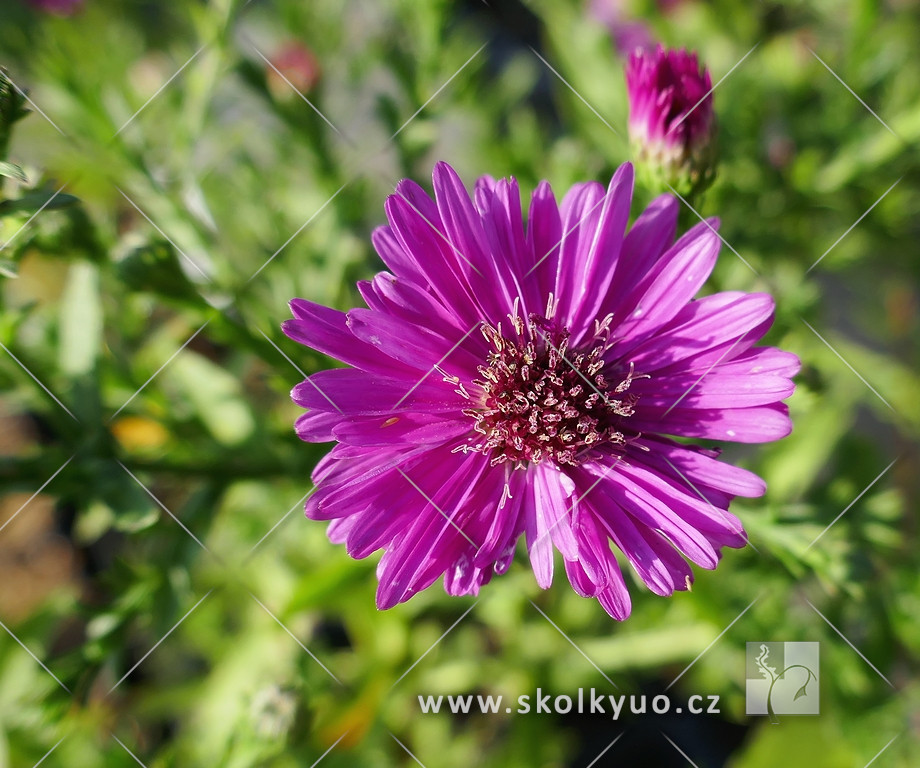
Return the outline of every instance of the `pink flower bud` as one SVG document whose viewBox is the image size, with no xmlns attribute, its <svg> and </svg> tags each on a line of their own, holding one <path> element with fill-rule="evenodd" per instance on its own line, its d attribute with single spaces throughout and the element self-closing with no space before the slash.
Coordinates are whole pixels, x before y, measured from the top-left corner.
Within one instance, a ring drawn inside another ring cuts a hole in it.
<svg viewBox="0 0 920 768">
<path fill-rule="evenodd" d="M 653 51 L 636 50 L 632 53 L 626 66 L 626 78 L 630 110 L 629 119 L 629 135 L 637 156 L 637 165 L 647 171 L 648 179 L 663 187 L 671 185 L 683 194 L 700 191 L 711 183 L 714 174 L 716 122 L 713 107 L 711 79 L 708 70 L 700 68 L 696 54 L 682 50 L 666 50 L 660 45 Z"/>
</svg>

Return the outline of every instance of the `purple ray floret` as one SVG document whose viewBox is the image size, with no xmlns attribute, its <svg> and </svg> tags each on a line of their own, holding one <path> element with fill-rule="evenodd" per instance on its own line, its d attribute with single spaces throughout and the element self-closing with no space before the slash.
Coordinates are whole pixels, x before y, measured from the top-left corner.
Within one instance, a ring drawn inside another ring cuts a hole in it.
<svg viewBox="0 0 920 768">
<path fill-rule="evenodd" d="M 678 205 L 670 195 L 656 198 L 627 231 L 634 172 L 629 164 L 620 167 L 606 190 L 596 182 L 578 184 L 558 203 L 546 181 L 533 192 L 525 228 L 516 180 L 479 178 L 472 200 L 452 167 L 440 162 L 433 171 L 434 200 L 412 181 L 403 180 L 385 204 L 389 224 L 374 231 L 373 242 L 388 271 L 358 285 L 367 307 L 340 312 L 299 298 L 290 303 L 295 318 L 283 323 L 287 336 L 350 366 L 318 372 L 293 388 L 292 398 L 307 411 L 297 419 L 296 431 L 304 441 L 338 442 L 314 470 L 315 491 L 305 506 L 309 519 L 330 521 L 329 537 L 358 559 L 381 549 L 377 606 L 389 609 L 442 578 L 451 595 L 477 594 L 483 584 L 508 570 L 522 534 L 538 585 L 550 587 L 557 549 L 576 593 L 596 598 L 610 615 L 623 620 L 632 606 L 614 549 L 618 549 L 650 590 L 662 596 L 688 588 L 694 577 L 688 562 L 715 569 L 723 547 L 745 546 L 742 523 L 727 509 L 734 496 L 757 497 L 766 491 L 762 479 L 748 471 L 718 460 L 718 452 L 677 442 L 674 437 L 755 443 L 781 439 L 792 429 L 784 399 L 792 393 L 799 360 L 789 352 L 755 345 L 773 323 L 773 301 L 769 295 L 725 292 L 694 299 L 713 268 L 720 248 L 716 219 L 699 224 L 675 241 Z"/>
</svg>

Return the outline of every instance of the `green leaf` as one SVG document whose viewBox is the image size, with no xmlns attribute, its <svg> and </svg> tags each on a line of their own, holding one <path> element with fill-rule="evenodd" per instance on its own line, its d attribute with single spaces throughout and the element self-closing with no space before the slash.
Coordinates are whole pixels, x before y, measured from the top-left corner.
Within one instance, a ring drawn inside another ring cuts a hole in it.
<svg viewBox="0 0 920 768">
<path fill-rule="evenodd" d="M 16 262 L 6 259 L 0 259 L 0 275 L 10 278 L 18 278 L 18 266 Z"/>
<path fill-rule="evenodd" d="M 125 533 L 132 534 L 145 530 L 155 525 L 160 518 L 160 510 L 154 506 L 144 509 L 138 509 L 126 511 L 121 513 L 115 518 L 113 527 L 117 530 Z"/>
<path fill-rule="evenodd" d="M 639 668 L 654 668 L 664 664 L 680 662 L 694 655 L 711 641 L 713 628 L 705 622 L 692 622 L 679 627 L 655 629 L 629 634 L 616 634 L 605 638 L 578 640 L 588 655 L 606 670 L 633 670 Z"/>
<path fill-rule="evenodd" d="M 72 376 L 78 376 L 92 372 L 102 343 L 103 319 L 98 270 L 94 265 L 84 262 L 76 262 L 71 265 L 61 301 L 59 315 L 59 358 L 62 371 Z"/>
<path fill-rule="evenodd" d="M 20 166 L 6 161 L 0 161 L 0 176 L 8 178 L 13 178 L 23 183 L 27 183 L 28 179 L 25 173 Z"/>
<path fill-rule="evenodd" d="M 25 106 L 26 102 L 24 94 L 20 92 L 9 78 L 5 70 L 0 67 L 0 156 L 5 156 L 9 142 L 13 124 L 27 115 L 29 111 Z"/>
<path fill-rule="evenodd" d="M 169 380 L 179 386 L 194 408 L 198 416 L 216 440 L 223 445 L 236 445 L 246 440 L 255 430 L 255 419 L 249 406 L 243 398 L 238 378 L 204 357 L 186 349 L 183 354 L 177 357 L 165 372 Z"/>
<path fill-rule="evenodd" d="M 117 264 L 118 276 L 132 290 L 153 292 L 172 299 L 200 303 L 201 299 L 196 289 L 183 272 L 176 252 L 172 245 L 165 241 L 159 241 L 135 249 Z"/>
<path fill-rule="evenodd" d="M 0 202 L 0 218 L 19 213 L 33 214 L 40 210 L 55 210 L 64 208 L 74 205 L 80 200 L 76 197 L 65 193 L 58 193 L 48 190 L 35 190 L 27 193 L 16 199 Z"/>
</svg>

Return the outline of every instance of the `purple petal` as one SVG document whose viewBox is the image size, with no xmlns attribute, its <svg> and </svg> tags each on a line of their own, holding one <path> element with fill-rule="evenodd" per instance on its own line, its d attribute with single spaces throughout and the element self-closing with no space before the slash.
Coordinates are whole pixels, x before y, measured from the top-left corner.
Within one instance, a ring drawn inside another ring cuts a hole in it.
<svg viewBox="0 0 920 768">
<path fill-rule="evenodd" d="M 664 596 L 672 594 L 683 579 L 684 573 L 689 571 L 685 563 L 678 557 L 676 561 L 662 556 L 663 548 L 653 547 L 630 517 L 620 506 L 608 498 L 606 503 L 597 512 L 600 521 L 618 548 L 622 551 L 644 583 L 655 593 Z M 678 563 L 682 564 L 682 569 L 677 571 Z"/>
<path fill-rule="evenodd" d="M 343 544 L 354 528 L 358 520 L 358 516 L 353 516 L 335 519 L 330 522 L 327 531 L 327 536 L 330 542 L 336 544 Z"/>
<path fill-rule="evenodd" d="M 451 390 L 451 386 L 431 376 L 415 382 L 390 379 L 354 369 L 331 369 L 316 373 L 294 387 L 291 396 L 295 403 L 306 408 L 338 412 L 344 415 L 394 415 L 407 411 L 452 412 L 460 413 L 470 402 Z"/>
<path fill-rule="evenodd" d="M 362 558 L 399 538 L 417 519 L 431 511 L 441 514 L 429 506 L 429 499 L 451 481 L 453 475 L 470 469 L 470 463 L 464 465 L 460 459 L 442 447 L 424 454 L 425 462 L 407 463 L 400 467 L 403 472 L 393 472 L 366 480 L 362 494 L 368 505 L 359 513 L 363 523 L 356 527 L 348 541 L 349 554 L 357 558 Z M 442 507 L 446 514 L 450 511 Z"/>
<path fill-rule="evenodd" d="M 761 347 L 750 349 L 735 357 L 729 362 L 720 363 L 717 369 L 721 374 L 757 376 L 772 375 L 790 378 L 798 373 L 801 367 L 800 359 L 794 354 L 771 347 Z"/>
<path fill-rule="evenodd" d="M 484 569 L 474 565 L 472 561 L 472 548 L 464 552 L 447 568 L 444 578 L 445 591 L 452 596 L 478 595 L 481 586 L 489 581 L 492 575 L 492 568 Z"/>
<path fill-rule="evenodd" d="M 536 535 L 541 536 L 548 535 L 554 545 L 567 559 L 576 559 L 578 555 L 578 546 L 571 528 L 571 518 L 573 502 L 574 484 L 570 478 L 563 473 L 544 464 L 540 464 L 532 469 L 535 493 Z"/>
<path fill-rule="evenodd" d="M 590 578 L 582 564 L 576 560 L 565 560 L 564 564 L 567 576 L 569 581 L 576 593 L 583 597 L 596 597 L 606 585 L 606 583 L 597 583 Z"/>
<path fill-rule="evenodd" d="M 334 439 L 351 445 L 366 446 L 379 446 L 441 444 L 470 432 L 472 427 L 471 420 L 465 416 L 459 419 L 449 418 L 429 413 L 402 413 L 398 416 L 362 417 L 352 417 L 344 420 L 339 416 L 332 431 Z"/>
<path fill-rule="evenodd" d="M 661 195 L 654 200 L 636 220 L 625 237 L 622 245 L 621 258 L 617 261 L 614 275 L 603 308 L 598 314 L 604 316 L 619 306 L 625 296 L 634 291 L 639 282 L 649 271 L 674 241 L 680 205 L 672 195 Z"/>
<path fill-rule="evenodd" d="M 722 408 L 738 408 L 770 404 L 790 396 L 794 390 L 794 382 L 783 376 L 739 374 L 735 375 L 725 373 L 717 366 L 711 372 L 700 374 L 693 372 L 636 380 L 629 391 L 640 396 L 642 408 L 668 408 L 678 405 L 685 408 L 717 409 Z"/>
<path fill-rule="evenodd" d="M 437 204 L 420 185 L 410 179 L 403 179 L 398 182 L 395 191 L 395 196 L 406 202 L 433 230 L 444 233 L 444 225 Z"/>
<path fill-rule="evenodd" d="M 476 503 L 471 503 L 478 478 L 489 464 L 480 454 L 461 455 L 452 477 L 437 489 L 429 488 L 427 494 L 431 501 L 387 551 L 381 562 L 377 600 L 378 607 L 382 609 L 391 607 L 430 585 L 467 546 L 466 540 L 461 532 L 468 517 L 476 510 Z M 425 478 L 416 478 L 417 483 Z"/>
<path fill-rule="evenodd" d="M 747 443 L 755 443 L 779 440 L 791 433 L 792 428 L 787 406 L 778 403 L 747 408 L 719 409 L 697 409 L 677 407 L 670 410 L 661 408 L 643 407 L 641 401 L 629 422 L 630 427 L 643 432 Z"/>
<path fill-rule="evenodd" d="M 618 474 L 625 487 L 653 502 L 655 507 L 659 509 L 659 515 L 671 519 L 681 519 L 719 546 L 742 547 L 746 541 L 743 526 L 736 516 L 698 496 L 695 491 L 684 487 L 684 482 L 665 472 L 658 472 L 651 468 L 624 462 L 620 467 Z M 702 561 L 695 561 L 707 568 Z"/>
<path fill-rule="evenodd" d="M 382 226 L 377 228 L 372 232 L 371 239 L 375 249 L 383 262 L 394 275 L 401 279 L 421 285 L 426 285 L 427 281 L 412 255 L 404 246 L 397 237 L 392 227 L 388 226 Z"/>
<path fill-rule="evenodd" d="M 628 318 L 616 328 L 616 337 L 624 339 L 641 337 L 657 329 L 671 320 L 693 298 L 713 269 L 719 250 L 721 242 L 711 228 L 712 224 L 700 223 L 679 240 L 665 255 L 661 257 L 624 303 L 621 312 L 629 311 Z"/>
<path fill-rule="evenodd" d="M 498 494 L 498 502 L 491 513 L 488 527 L 481 537 L 481 546 L 474 558 L 474 564 L 479 567 L 497 563 L 505 554 L 509 547 L 512 548 L 524 529 L 524 521 L 523 517 L 524 501 L 529 491 L 526 486 L 526 472 L 519 470 L 513 471 L 497 468 L 492 470 L 489 476 L 496 484 L 493 495 Z M 507 483 L 507 491 L 503 488 Z"/>
<path fill-rule="evenodd" d="M 443 447 L 426 452 L 423 456 L 424 461 L 406 462 L 398 470 L 361 479 L 363 486 L 359 491 L 364 506 L 356 514 L 361 517 L 361 524 L 355 528 L 348 540 L 348 551 L 351 556 L 361 558 L 397 539 L 415 521 L 426 512 L 430 496 L 450 481 L 452 476 L 462 470 L 463 466 L 456 455 L 450 455 L 448 450 Z M 415 480 L 409 481 L 416 476 L 421 477 L 421 484 Z"/>
<path fill-rule="evenodd" d="M 696 370 L 703 372 L 713 365 L 726 362 L 745 352 L 757 342 L 772 323 L 774 303 L 768 294 L 746 294 L 735 292 L 724 292 L 693 301 L 687 304 L 670 323 L 657 334 L 637 344 L 621 343 L 615 351 L 619 359 L 632 361 L 638 371 L 645 373 L 675 369 L 681 372 Z"/>
<path fill-rule="evenodd" d="M 574 185 L 565 196 L 560 205 L 561 226 L 562 230 L 559 256 L 555 281 L 554 294 L 559 300 L 559 319 L 567 327 L 572 326 L 571 319 L 576 313 L 581 300 L 580 279 L 585 277 L 592 242 L 598 234 L 604 234 L 599 228 L 602 207 L 606 200 L 603 186 L 596 182 L 586 182 Z"/>
<path fill-rule="evenodd" d="M 441 215 L 447 236 L 456 250 L 458 267 L 462 270 L 485 312 L 487 317 L 494 322 L 501 320 L 510 309 L 518 292 L 512 270 L 505 254 L 493 254 L 479 212 L 475 209 L 463 184 L 456 172 L 448 164 L 441 162 L 436 165 L 433 174 L 433 182 L 438 209 Z M 492 211 L 503 219 L 513 215 L 514 211 Z"/>
<path fill-rule="evenodd" d="M 376 275 L 372 281 L 363 281 L 358 283 L 359 291 L 370 309 L 388 313 L 404 320 L 432 328 L 459 327 L 459 321 L 450 311 L 442 306 L 435 297 L 421 287 L 410 281 L 382 271 Z"/>
<path fill-rule="evenodd" d="M 613 502 L 614 507 L 603 506 L 598 512 L 602 520 L 608 523 L 610 529 L 627 538 L 632 536 L 632 529 L 616 516 L 611 514 L 610 509 L 618 509 L 627 512 L 630 519 L 652 531 L 662 531 L 691 561 L 710 570 L 718 564 L 719 554 L 705 535 L 672 511 L 665 502 L 662 484 L 654 486 L 641 486 L 634 482 L 624 468 L 615 473 L 615 478 L 605 477 L 594 490 Z M 617 543 L 629 558 L 630 553 L 616 537 Z M 640 542 L 631 542 L 640 546 Z"/>
<path fill-rule="evenodd" d="M 538 513 L 535 497 L 534 479 L 529 475 L 524 497 L 522 501 L 527 549 L 537 584 L 544 589 L 550 588 L 552 582 L 554 567 L 554 557 L 551 537 L 546 535 L 545 526 L 541 526 L 543 519 L 542 513 Z"/>
<path fill-rule="evenodd" d="M 423 446 L 410 450 L 366 452 L 365 456 L 357 461 L 351 462 L 340 461 L 328 478 L 314 479 L 318 487 L 305 504 L 305 515 L 310 519 L 327 520 L 358 513 L 373 504 L 379 494 L 393 494 L 393 488 L 390 483 L 399 481 L 405 472 L 412 470 L 432 449 Z"/>
<path fill-rule="evenodd" d="M 282 329 L 288 337 L 298 342 L 353 366 L 370 372 L 398 378 L 412 377 L 412 372 L 389 356 L 358 340 L 347 327 L 344 313 L 301 299 L 293 299 L 289 305 L 296 318 L 283 322 Z"/>
<path fill-rule="evenodd" d="M 618 620 L 625 620 L 631 614 L 631 600 L 620 570 L 619 565 L 614 562 L 610 567 L 608 586 L 599 593 L 598 598 L 600 604 L 611 617 Z"/>
<path fill-rule="evenodd" d="M 566 272 L 579 278 L 571 301 L 569 326 L 576 329 L 590 329 L 606 298 L 618 267 L 624 242 L 624 232 L 628 218 L 634 178 L 632 165 L 627 163 L 621 166 L 612 178 L 601 207 L 592 213 L 580 227 L 592 235 L 583 244 L 575 260 L 565 262 L 572 265 Z M 577 331 L 573 336 L 573 343 L 577 343 L 581 336 Z"/>
<path fill-rule="evenodd" d="M 459 374 L 465 380 L 475 374 L 481 359 L 465 348 L 466 340 L 474 335 L 469 333 L 465 334 L 456 329 L 450 329 L 451 339 L 427 328 L 387 314 L 364 309 L 352 309 L 347 316 L 348 325 L 355 337 L 406 365 L 422 371 L 429 371 L 436 365 L 453 375 Z"/>
<path fill-rule="evenodd" d="M 413 260 L 414 269 L 406 276 L 421 285 L 429 285 L 444 306 L 449 307 L 464 327 L 469 328 L 481 320 L 485 315 L 469 288 L 464 276 L 464 270 L 457 266 L 457 257 L 447 241 L 445 234 L 428 219 L 424 218 L 402 198 L 394 195 L 388 198 L 385 207 L 393 232 L 406 254 Z M 398 278 L 401 274 L 393 269 Z"/>
<path fill-rule="evenodd" d="M 608 562 L 612 557 L 607 533 L 598 528 L 596 517 L 590 505 L 579 501 L 575 509 L 575 517 L 573 521 L 573 527 L 578 543 L 578 561 L 585 574 L 597 587 L 598 592 L 608 584 Z M 584 496 L 591 491 L 586 487 L 579 495 Z"/>
<path fill-rule="evenodd" d="M 342 420 L 342 415 L 336 411 L 332 412 L 313 410 L 299 416 L 295 423 L 295 431 L 300 439 L 309 442 L 328 442 L 334 440 L 332 428 Z"/>
<path fill-rule="evenodd" d="M 659 437 L 644 436 L 635 442 L 646 447 L 649 451 L 641 453 L 641 462 L 650 465 L 660 472 L 672 477 L 675 483 L 685 485 L 689 482 L 695 487 L 703 486 L 715 489 L 733 496 L 754 497 L 762 496 L 766 489 L 766 484 L 760 477 L 745 469 L 718 460 L 696 449 Z M 684 489 L 692 495 L 696 492 L 691 489 Z"/>
<path fill-rule="evenodd" d="M 543 303 L 555 288 L 560 249 L 559 245 L 562 233 L 561 219 L 556 201 L 549 183 L 544 181 L 539 184 L 533 194 L 528 214 L 527 241 L 531 254 L 531 260 L 527 270 L 522 277 L 523 281 L 531 280 L 539 287 L 538 293 Z M 545 312 L 545 306 L 535 308 L 537 313 Z"/>
<path fill-rule="evenodd" d="M 522 315 L 527 318 L 530 313 L 542 311 L 546 303 L 539 293 L 537 283 L 533 276 L 524 277 L 533 264 L 523 227 L 521 199 L 517 182 L 513 179 L 500 179 L 489 189 L 478 188 L 476 200 L 481 214 L 483 227 L 495 259 L 507 265 L 514 287 L 508 289 L 515 297 L 520 297 L 522 304 Z"/>
</svg>

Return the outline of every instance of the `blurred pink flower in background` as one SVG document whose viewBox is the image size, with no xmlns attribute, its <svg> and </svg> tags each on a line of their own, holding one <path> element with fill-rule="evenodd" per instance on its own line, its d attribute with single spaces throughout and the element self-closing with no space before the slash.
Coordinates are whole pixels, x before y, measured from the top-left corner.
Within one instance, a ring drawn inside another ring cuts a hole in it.
<svg viewBox="0 0 920 768">
<path fill-rule="evenodd" d="M 83 0 L 27 0 L 28 4 L 34 8 L 43 11 L 60 15 L 69 15 L 79 11 L 83 4 Z"/>
<path fill-rule="evenodd" d="M 616 49 L 620 54 L 626 56 L 637 50 L 650 50 L 654 48 L 655 42 L 651 32 L 643 22 L 629 18 L 624 0 L 590 0 L 589 7 L 589 13 L 597 21 L 608 27 Z"/>
<path fill-rule="evenodd" d="M 655 39 L 647 24 L 643 21 L 634 17 L 631 11 L 629 0 L 590 0 L 588 9 L 590 16 L 600 23 L 608 27 L 616 49 L 622 55 L 627 56 L 637 50 L 653 50 L 655 46 Z M 686 0 L 657 0 L 656 5 L 659 12 L 667 14 L 686 2 Z"/>
<path fill-rule="evenodd" d="M 273 97 L 283 99 L 294 95 L 291 90 L 292 85 L 301 95 L 310 92 L 317 84 L 321 76 L 320 64 L 314 53 L 300 41 L 292 40 L 281 46 L 270 59 L 271 63 L 266 72 L 267 86 Z"/>
</svg>

